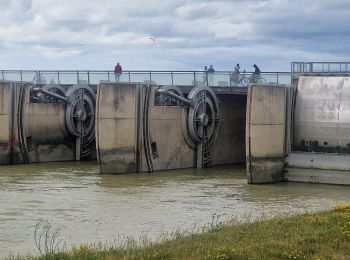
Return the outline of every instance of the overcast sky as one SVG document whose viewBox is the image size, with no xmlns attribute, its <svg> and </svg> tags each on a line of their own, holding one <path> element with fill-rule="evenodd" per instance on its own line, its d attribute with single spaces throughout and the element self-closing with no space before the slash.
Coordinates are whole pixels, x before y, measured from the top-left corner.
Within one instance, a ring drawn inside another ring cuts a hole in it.
<svg viewBox="0 0 350 260">
<path fill-rule="evenodd" d="M 81 0 L 0 0 L 0 69 L 90 69 L 111 70 L 118 60 L 125 70 L 202 70 L 203 66 L 213 64 L 216 70 L 232 70 L 235 63 L 239 62 L 242 68 L 251 71 L 254 63 L 258 64 L 262 71 L 290 71 L 290 61 L 350 61 L 350 0 L 229 0 L 225 1 L 217 0 L 103 0 L 99 1 Z"/>
</svg>

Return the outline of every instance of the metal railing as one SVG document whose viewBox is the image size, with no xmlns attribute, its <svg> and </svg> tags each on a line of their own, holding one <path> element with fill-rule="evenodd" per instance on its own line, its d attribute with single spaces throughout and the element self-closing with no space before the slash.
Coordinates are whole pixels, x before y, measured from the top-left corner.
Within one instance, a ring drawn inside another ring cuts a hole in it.
<svg viewBox="0 0 350 260">
<path fill-rule="evenodd" d="M 350 62 L 292 62 L 291 65 L 291 72 L 294 73 L 350 73 Z"/>
<path fill-rule="evenodd" d="M 153 83 L 160 85 L 195 86 L 196 85 L 209 85 L 213 87 L 236 86 L 245 86 L 238 80 L 233 81 L 232 72 L 224 71 L 217 71 L 210 76 L 203 71 L 124 71 L 120 77 L 119 82 L 130 82 Z M 0 70 L 0 80 L 23 81 L 33 82 L 39 84 L 47 84 L 51 83 L 56 84 L 72 84 L 83 83 L 91 85 L 96 85 L 102 81 L 109 82 L 117 82 L 113 71 L 105 71 L 93 70 L 89 71 L 79 70 L 75 71 L 71 70 L 50 71 L 52 70 Z M 260 75 L 267 84 L 291 84 L 291 72 L 265 72 Z M 248 72 L 243 75 L 248 78 L 252 76 L 252 72 Z M 243 77 L 242 73 L 239 77 Z"/>
</svg>

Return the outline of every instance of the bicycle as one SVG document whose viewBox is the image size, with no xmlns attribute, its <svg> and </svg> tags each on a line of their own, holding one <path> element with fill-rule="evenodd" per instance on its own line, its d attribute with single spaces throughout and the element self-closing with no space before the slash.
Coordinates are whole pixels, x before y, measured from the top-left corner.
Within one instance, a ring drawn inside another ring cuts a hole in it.
<svg viewBox="0 0 350 260">
<path fill-rule="evenodd" d="M 251 84 L 266 84 L 266 80 L 259 74 L 254 74 L 254 73 L 249 77 L 246 76 L 244 72 L 240 80 L 240 84 L 245 87 L 246 87 Z"/>
</svg>

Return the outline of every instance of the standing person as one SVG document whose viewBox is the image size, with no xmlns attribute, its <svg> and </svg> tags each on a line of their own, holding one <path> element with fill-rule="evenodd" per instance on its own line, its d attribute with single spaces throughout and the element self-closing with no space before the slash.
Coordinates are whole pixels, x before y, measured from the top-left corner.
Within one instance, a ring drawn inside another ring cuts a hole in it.
<svg viewBox="0 0 350 260">
<path fill-rule="evenodd" d="M 209 69 L 208 70 L 209 86 L 213 86 L 214 75 L 215 71 L 213 67 L 213 65 L 210 65 Z"/>
<path fill-rule="evenodd" d="M 120 62 L 118 62 L 114 69 L 115 76 L 116 82 L 119 82 L 121 74 L 122 74 L 122 68 L 120 64 L 118 63 Z"/>
<path fill-rule="evenodd" d="M 232 81 L 233 83 L 238 84 L 239 80 L 240 71 L 240 67 L 239 63 L 237 63 L 234 69 L 232 76 Z"/>
<path fill-rule="evenodd" d="M 207 66 L 204 66 L 203 79 L 203 83 L 206 87 L 208 84 L 208 70 Z"/>
</svg>

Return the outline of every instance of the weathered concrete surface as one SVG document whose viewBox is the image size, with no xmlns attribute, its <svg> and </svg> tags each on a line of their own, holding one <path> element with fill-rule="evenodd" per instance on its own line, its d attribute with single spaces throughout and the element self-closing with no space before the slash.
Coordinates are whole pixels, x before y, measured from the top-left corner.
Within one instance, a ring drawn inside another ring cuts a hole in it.
<svg viewBox="0 0 350 260">
<path fill-rule="evenodd" d="M 285 180 L 297 182 L 303 182 L 318 183 L 331 184 L 350 185 L 350 155 L 346 154 L 336 154 L 314 153 L 298 152 L 290 153 L 286 159 L 287 165 L 285 176 Z"/>
<path fill-rule="evenodd" d="M 286 161 L 288 165 L 288 168 L 303 168 L 316 169 L 333 170 L 350 171 L 350 159 L 350 154 L 335 154 L 319 153 L 297 152 L 292 152 L 286 157 Z M 349 173 L 350 178 L 350 172 Z"/>
<path fill-rule="evenodd" d="M 186 168 L 195 167 L 195 150 L 187 145 L 186 140 L 183 135 L 184 135 L 182 127 L 182 121 L 186 120 L 183 116 L 182 110 L 187 109 L 179 106 L 150 106 L 150 133 L 152 141 L 156 142 L 158 154 L 158 157 L 154 158 L 153 162 L 156 170 L 162 170 Z"/>
<path fill-rule="evenodd" d="M 98 89 L 96 103 L 96 125 L 95 123 L 97 157 L 101 173 L 121 173 L 136 172 L 138 167 L 137 163 L 136 138 L 136 84 L 121 84 L 101 83 Z"/>
<path fill-rule="evenodd" d="M 244 163 L 246 159 L 245 156 L 245 137 L 246 103 L 246 95 L 233 95 L 221 94 L 217 95 L 220 107 L 220 123 L 218 137 L 211 151 L 211 165 L 215 165 L 239 163 Z"/>
<path fill-rule="evenodd" d="M 62 161 L 70 161 L 75 160 L 75 139 L 69 136 L 66 130 L 64 118 L 64 109 L 65 105 L 61 103 L 29 103 L 29 94 L 27 97 L 27 102 L 25 106 L 25 130 L 27 151 L 29 162 L 39 162 Z"/>
<path fill-rule="evenodd" d="M 327 184 L 346 185 L 350 185 L 350 180 L 349 171 L 329 170 L 312 169 L 294 168 L 288 168 L 285 174 L 285 180 L 288 181 L 294 182 L 317 183 Z"/>
<path fill-rule="evenodd" d="M 248 90 L 246 120 L 246 146 L 247 168 L 247 177 L 249 183 L 265 183 L 283 181 L 283 169 L 285 152 L 286 120 L 286 95 L 287 91 L 286 87 L 278 86 L 259 86 L 251 85 Z"/>
<path fill-rule="evenodd" d="M 10 128 L 9 130 L 10 124 L 10 106 L 9 102 L 10 98 L 10 85 L 5 83 L 0 83 L 0 163 L 3 164 L 8 164 L 10 160 L 9 155 L 9 142 L 10 132 L 9 134 Z"/>
<path fill-rule="evenodd" d="M 294 150 L 303 151 L 327 152 L 350 153 L 350 137 L 349 133 L 350 125 L 350 77 L 338 76 L 300 76 L 298 84 L 298 90 L 296 98 L 296 104 L 294 116 Z"/>
<path fill-rule="evenodd" d="M 18 91 L 22 84 L 20 83 L 13 83 L 1 81 L 0 84 L 0 164 L 8 164 L 19 163 L 23 162 L 18 141 L 18 124 L 17 120 L 18 116 L 18 109 L 17 105 L 18 97 Z"/>
</svg>

